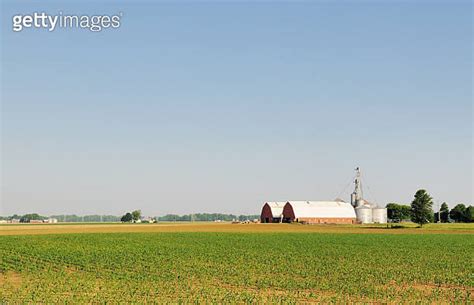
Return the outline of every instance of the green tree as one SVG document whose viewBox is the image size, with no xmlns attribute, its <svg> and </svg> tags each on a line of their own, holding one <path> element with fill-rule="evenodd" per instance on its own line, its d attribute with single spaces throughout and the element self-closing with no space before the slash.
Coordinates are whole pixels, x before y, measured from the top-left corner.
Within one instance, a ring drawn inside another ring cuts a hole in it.
<svg viewBox="0 0 474 305">
<path fill-rule="evenodd" d="M 386 205 L 387 211 L 387 218 L 393 221 L 399 221 L 400 219 L 400 212 L 399 214 L 400 209 L 400 205 L 396 203 L 389 203 Z"/>
<path fill-rule="evenodd" d="M 411 217 L 411 207 L 407 205 L 400 204 L 394 203 L 390 203 L 386 205 L 387 211 L 387 215 L 389 219 L 395 222 L 398 222 L 404 220 L 409 220 Z"/>
<path fill-rule="evenodd" d="M 421 227 L 425 224 L 433 220 L 433 216 L 434 214 L 432 208 L 432 198 L 423 188 L 417 191 L 411 204 L 411 220 L 416 223 Z"/>
<path fill-rule="evenodd" d="M 122 216 L 121 221 L 124 222 L 131 222 L 133 219 L 133 217 L 131 213 L 126 213 L 126 214 Z"/>
<path fill-rule="evenodd" d="M 20 218 L 20 222 L 25 223 L 27 223 L 31 221 L 32 220 L 41 220 L 45 219 L 45 217 L 40 215 L 36 213 L 31 213 L 33 214 L 26 214 L 24 215 Z"/>
<path fill-rule="evenodd" d="M 447 223 L 449 220 L 449 208 L 446 202 L 443 202 L 440 208 L 440 212 L 439 210 L 440 215 L 440 219 L 442 223 Z"/>
<path fill-rule="evenodd" d="M 466 207 L 465 205 L 461 203 L 462 204 L 458 204 L 454 207 L 451 210 L 449 214 L 450 218 L 456 222 L 465 222 L 466 218 Z"/>
<path fill-rule="evenodd" d="M 474 222 L 474 206 L 470 206 L 466 208 L 465 217 L 466 222 L 470 222 L 470 223 Z"/>
<path fill-rule="evenodd" d="M 401 219 L 404 220 L 410 220 L 411 218 L 411 207 L 408 205 L 401 205 L 400 211 L 401 215 Z"/>
<path fill-rule="evenodd" d="M 132 216 L 132 217 L 134 221 L 138 221 L 140 219 L 141 215 L 141 210 L 135 210 L 131 212 Z"/>
</svg>

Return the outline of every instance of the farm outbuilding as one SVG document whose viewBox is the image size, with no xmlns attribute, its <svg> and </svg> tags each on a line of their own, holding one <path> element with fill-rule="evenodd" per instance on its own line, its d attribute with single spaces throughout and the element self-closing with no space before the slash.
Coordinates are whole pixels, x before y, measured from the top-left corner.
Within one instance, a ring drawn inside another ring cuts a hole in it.
<svg viewBox="0 0 474 305">
<path fill-rule="evenodd" d="M 351 195 L 350 204 L 339 198 L 332 201 L 298 201 L 276 202 L 266 202 L 262 208 L 261 219 L 261 223 L 280 222 L 296 222 L 312 224 L 322 224 L 326 223 L 331 224 L 348 224 L 359 223 L 363 224 L 370 223 L 387 223 L 387 212 L 386 208 L 378 207 L 377 204 L 369 202 L 363 198 L 360 168 L 357 167 L 354 181 L 355 187 L 354 191 Z"/>
<path fill-rule="evenodd" d="M 350 224 L 356 222 L 356 215 L 354 209 L 351 204 L 343 201 L 288 201 L 283 208 L 283 222 L 295 222 L 315 224 L 320 223 L 345 223 Z"/>
<path fill-rule="evenodd" d="M 286 203 L 287 202 L 266 202 L 263 207 L 262 209 L 261 216 L 261 222 L 264 223 L 278 223 L 282 221 L 282 217 L 283 209 Z"/>
</svg>

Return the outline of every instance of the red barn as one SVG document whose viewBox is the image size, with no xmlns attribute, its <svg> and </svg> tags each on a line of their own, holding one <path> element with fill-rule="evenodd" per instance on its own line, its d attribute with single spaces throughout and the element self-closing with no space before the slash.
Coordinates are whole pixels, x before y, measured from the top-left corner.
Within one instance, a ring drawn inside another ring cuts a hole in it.
<svg viewBox="0 0 474 305">
<path fill-rule="evenodd" d="M 266 202 L 263 206 L 261 214 L 261 222 L 264 223 L 278 223 L 282 221 L 282 218 L 283 208 L 286 203 L 287 202 Z"/>
</svg>

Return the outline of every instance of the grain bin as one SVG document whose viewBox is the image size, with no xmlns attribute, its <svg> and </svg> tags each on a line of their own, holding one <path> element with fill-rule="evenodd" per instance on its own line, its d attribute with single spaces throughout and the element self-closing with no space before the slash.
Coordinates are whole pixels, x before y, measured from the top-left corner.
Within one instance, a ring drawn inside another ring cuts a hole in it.
<svg viewBox="0 0 474 305">
<path fill-rule="evenodd" d="M 363 224 L 370 223 L 372 222 L 372 210 L 369 206 L 363 205 L 356 207 L 355 209 L 357 220 L 358 221 Z"/>
<path fill-rule="evenodd" d="M 387 209 L 385 208 L 375 208 L 373 209 L 372 210 L 372 221 L 375 223 L 387 223 Z"/>
</svg>

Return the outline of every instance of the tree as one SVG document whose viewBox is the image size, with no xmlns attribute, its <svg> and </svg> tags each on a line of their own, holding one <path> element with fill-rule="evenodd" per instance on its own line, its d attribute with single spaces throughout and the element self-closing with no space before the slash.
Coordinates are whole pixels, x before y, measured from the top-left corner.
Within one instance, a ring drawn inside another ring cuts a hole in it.
<svg viewBox="0 0 474 305">
<path fill-rule="evenodd" d="M 141 215 L 141 210 L 135 210 L 131 212 L 132 216 L 132 217 L 134 221 L 138 221 L 140 219 Z"/>
<path fill-rule="evenodd" d="M 31 221 L 32 220 L 42 220 L 46 218 L 36 213 L 31 213 L 33 214 L 27 214 L 23 215 L 20 219 L 20 222 L 25 223 L 27 223 Z"/>
<path fill-rule="evenodd" d="M 466 208 L 465 216 L 466 222 L 472 222 L 470 223 L 474 222 L 474 206 L 470 206 Z"/>
<path fill-rule="evenodd" d="M 121 221 L 124 222 L 131 222 L 133 219 L 133 217 L 131 213 L 126 213 L 123 217 L 122 215 Z"/>
<path fill-rule="evenodd" d="M 433 220 L 432 199 L 430 195 L 423 188 L 417 191 L 411 204 L 411 220 L 416 223 L 420 225 L 421 228 L 424 224 L 428 223 Z"/>
<path fill-rule="evenodd" d="M 466 218 L 466 207 L 465 205 L 461 203 L 462 204 L 457 204 L 449 213 L 450 218 L 454 220 L 456 222 L 465 222 Z"/>
<path fill-rule="evenodd" d="M 411 216 L 411 210 L 410 206 L 394 203 L 390 203 L 386 205 L 388 218 L 394 222 L 399 222 L 403 220 L 409 220 Z"/>
<path fill-rule="evenodd" d="M 443 202 L 440 208 L 440 212 L 439 210 L 440 215 L 440 219 L 442 223 L 447 223 L 449 220 L 449 208 L 446 202 Z"/>
</svg>

